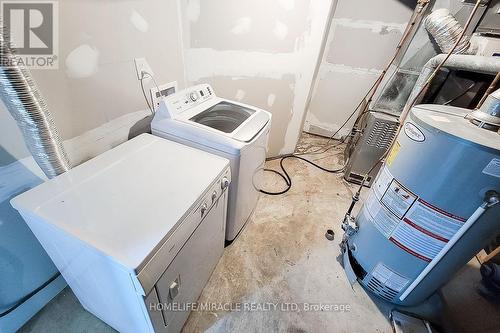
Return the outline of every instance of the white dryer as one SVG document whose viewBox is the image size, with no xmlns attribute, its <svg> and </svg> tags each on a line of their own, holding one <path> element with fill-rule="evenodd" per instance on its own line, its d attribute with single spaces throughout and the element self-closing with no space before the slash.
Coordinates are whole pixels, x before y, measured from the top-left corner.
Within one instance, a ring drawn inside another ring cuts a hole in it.
<svg viewBox="0 0 500 333">
<path fill-rule="evenodd" d="M 196 302 L 224 250 L 225 223 L 227 200 L 227 184 L 231 182 L 229 160 L 184 145 L 159 138 L 149 134 L 142 134 L 12 199 L 11 204 L 18 210 L 55 264 L 85 309 L 118 331 L 124 333 L 171 333 L 180 332 L 191 310 L 189 304 Z"/>
<path fill-rule="evenodd" d="M 228 213 L 226 231 L 226 240 L 232 241 L 242 229 L 256 205 L 259 193 L 258 189 L 260 184 L 267 150 L 267 144 L 271 123 L 271 114 L 264 110 L 251 106 L 217 97 L 209 84 L 202 84 L 184 90 L 164 98 L 161 102 L 152 122 L 151 126 L 152 134 L 222 156 L 230 160 L 232 179 L 229 189 Z"/>
</svg>

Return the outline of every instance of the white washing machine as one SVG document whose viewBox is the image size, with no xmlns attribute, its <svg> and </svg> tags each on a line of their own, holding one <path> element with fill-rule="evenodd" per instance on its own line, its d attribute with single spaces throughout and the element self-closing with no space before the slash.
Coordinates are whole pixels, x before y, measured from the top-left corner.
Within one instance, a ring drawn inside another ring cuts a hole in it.
<svg viewBox="0 0 500 333">
<path fill-rule="evenodd" d="M 229 189 L 228 215 L 226 230 L 226 240 L 232 241 L 242 229 L 256 206 L 267 148 L 267 144 L 271 123 L 271 114 L 264 110 L 251 106 L 217 97 L 209 84 L 202 84 L 184 90 L 164 98 L 161 102 L 152 122 L 151 126 L 152 134 L 222 156 L 230 160 L 232 179 Z"/>
</svg>

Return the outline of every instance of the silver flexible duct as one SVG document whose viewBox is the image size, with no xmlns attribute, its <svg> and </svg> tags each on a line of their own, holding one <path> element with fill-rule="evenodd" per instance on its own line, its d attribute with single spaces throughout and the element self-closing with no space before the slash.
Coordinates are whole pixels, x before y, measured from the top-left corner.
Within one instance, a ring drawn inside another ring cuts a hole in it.
<svg viewBox="0 0 500 333">
<path fill-rule="evenodd" d="M 448 53 L 453 47 L 462 33 L 463 29 L 459 22 L 451 15 L 448 9 L 442 8 L 434 11 L 425 18 L 424 25 L 426 29 L 436 42 L 443 53 Z M 469 38 L 465 35 L 455 49 L 453 53 L 458 54 L 463 54 L 472 53 Z"/>
<path fill-rule="evenodd" d="M 8 32 L 1 22 L 0 25 L 0 97 L 22 132 L 25 142 L 34 159 L 49 179 L 70 170 L 70 163 L 55 125 L 47 106 L 27 68 L 22 65 L 9 66 L 15 62 L 15 54 L 12 49 Z"/>
<path fill-rule="evenodd" d="M 460 55 L 452 54 L 442 67 L 454 70 L 461 70 L 494 75 L 500 71 L 500 57 L 491 57 L 471 55 Z M 424 66 L 415 84 L 403 110 L 401 117 L 407 114 L 412 106 L 413 101 L 425 84 L 428 79 L 435 69 L 443 60 L 447 56 L 444 54 L 440 54 L 430 59 Z M 425 94 L 421 94 L 420 98 L 416 100 L 413 104 L 418 104 L 422 99 Z"/>
</svg>

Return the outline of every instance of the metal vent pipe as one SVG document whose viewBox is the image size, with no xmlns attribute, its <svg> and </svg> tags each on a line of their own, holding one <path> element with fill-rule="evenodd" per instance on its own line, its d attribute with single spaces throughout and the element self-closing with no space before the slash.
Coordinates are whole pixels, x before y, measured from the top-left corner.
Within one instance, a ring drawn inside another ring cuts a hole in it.
<svg viewBox="0 0 500 333">
<path fill-rule="evenodd" d="M 426 17 L 424 25 L 426 29 L 436 42 L 443 53 L 449 53 L 463 32 L 463 28 L 460 24 L 446 8 L 442 8 L 434 11 Z M 460 41 L 453 53 L 458 54 L 463 54 L 472 53 L 469 37 L 464 36 Z"/>
<path fill-rule="evenodd" d="M 27 147 L 36 162 L 49 179 L 69 170 L 71 166 L 54 122 L 46 103 L 29 71 L 25 66 L 18 64 L 15 53 L 12 48 L 8 32 L 0 21 L 0 97 L 9 112 L 15 120 L 23 135 Z"/>
</svg>

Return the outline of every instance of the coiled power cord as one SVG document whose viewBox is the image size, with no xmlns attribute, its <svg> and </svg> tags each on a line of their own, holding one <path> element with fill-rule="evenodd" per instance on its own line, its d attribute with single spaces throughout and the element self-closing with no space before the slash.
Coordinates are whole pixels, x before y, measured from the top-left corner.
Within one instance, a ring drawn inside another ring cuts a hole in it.
<svg viewBox="0 0 500 333">
<path fill-rule="evenodd" d="M 284 166 L 283 162 L 287 159 L 295 158 L 308 163 L 313 166 L 323 171 L 330 173 L 340 173 L 345 169 L 345 165 L 340 168 L 336 169 L 328 169 L 312 161 L 302 157 L 294 154 L 290 154 L 280 158 L 280 167 L 283 173 L 272 169 L 265 168 L 264 171 L 270 172 L 274 173 L 278 175 L 285 181 L 286 185 L 286 189 L 276 192 L 272 192 L 261 189 L 259 191 L 262 193 L 269 195 L 281 195 L 287 192 L 291 189 L 292 185 L 292 179 Z"/>
</svg>

